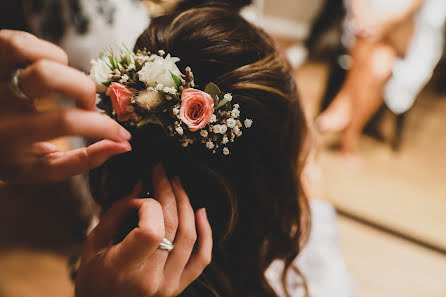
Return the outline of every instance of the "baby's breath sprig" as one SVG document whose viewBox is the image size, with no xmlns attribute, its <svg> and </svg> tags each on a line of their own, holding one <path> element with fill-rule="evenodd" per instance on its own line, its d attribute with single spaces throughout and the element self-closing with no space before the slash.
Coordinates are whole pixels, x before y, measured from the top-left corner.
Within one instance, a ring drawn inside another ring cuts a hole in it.
<svg viewBox="0 0 446 297">
<path fill-rule="evenodd" d="M 127 49 L 122 49 L 117 56 L 111 50 L 102 52 L 98 60 L 92 61 L 93 66 L 90 75 L 97 83 L 97 88 L 99 102 L 98 106 L 110 116 L 129 126 L 142 127 L 149 124 L 161 125 L 168 135 L 177 137 L 181 146 L 186 147 L 193 144 L 201 144 L 214 153 L 220 151 L 225 155 L 231 155 L 229 147 L 237 138 L 243 136 L 243 130 L 250 128 L 253 124 L 253 119 L 242 118 L 239 104 L 233 104 L 233 97 L 231 93 L 223 93 L 215 83 L 209 83 L 202 91 L 195 89 L 194 75 L 190 67 L 186 67 L 183 75 L 175 64 L 180 60 L 160 50 L 155 54 L 150 52 L 145 49 L 132 52 Z"/>
</svg>

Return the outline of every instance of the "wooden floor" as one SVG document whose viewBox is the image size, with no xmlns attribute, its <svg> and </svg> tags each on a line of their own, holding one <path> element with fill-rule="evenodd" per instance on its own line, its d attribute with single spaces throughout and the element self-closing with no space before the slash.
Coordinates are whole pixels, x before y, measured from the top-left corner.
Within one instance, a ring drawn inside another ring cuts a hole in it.
<svg viewBox="0 0 446 297">
<path fill-rule="evenodd" d="M 441 98 L 425 90 L 411 114 L 402 152 L 398 154 L 391 152 L 389 147 L 365 136 L 361 141 L 361 148 L 364 158 L 363 166 L 358 168 L 346 167 L 333 152 L 323 149 L 319 158 L 325 177 L 324 192 L 326 198 L 338 207 L 381 223 L 387 226 L 437 245 L 446 246 L 446 158 L 444 154 L 446 148 L 446 98 Z M 82 223 L 81 207 L 74 198 L 65 203 L 61 202 L 68 189 L 62 184 L 55 194 L 48 196 L 46 188 L 32 187 L 28 189 L 0 189 L 0 297 L 73 297 L 73 287 L 68 276 L 67 262 L 70 254 L 79 244 L 78 225 Z M 446 257 L 346 218 L 340 217 L 339 224 L 341 241 L 345 259 L 356 285 L 355 297 L 446 297 Z M 314 115 L 326 74 L 325 65 L 311 64 L 303 67 L 296 75 L 308 112 Z"/>
</svg>

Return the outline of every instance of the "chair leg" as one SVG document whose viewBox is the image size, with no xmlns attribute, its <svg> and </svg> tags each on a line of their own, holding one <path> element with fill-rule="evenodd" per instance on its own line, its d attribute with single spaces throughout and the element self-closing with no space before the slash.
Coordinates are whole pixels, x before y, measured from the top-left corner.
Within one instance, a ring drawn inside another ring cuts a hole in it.
<svg viewBox="0 0 446 297">
<path fill-rule="evenodd" d="M 407 113 L 403 113 L 403 114 L 396 115 L 395 122 L 395 132 L 391 143 L 393 151 L 398 152 L 401 150 L 403 136 L 405 121 L 406 123 Z"/>
</svg>

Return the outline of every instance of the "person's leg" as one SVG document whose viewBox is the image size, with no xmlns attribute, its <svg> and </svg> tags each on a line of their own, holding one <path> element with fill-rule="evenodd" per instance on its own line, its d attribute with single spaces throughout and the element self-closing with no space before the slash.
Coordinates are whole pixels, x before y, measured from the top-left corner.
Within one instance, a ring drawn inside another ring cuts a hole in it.
<svg viewBox="0 0 446 297">
<path fill-rule="evenodd" d="M 325 111 L 323 111 L 316 121 L 316 126 L 320 132 L 336 132 L 344 130 L 351 123 L 353 103 L 357 87 L 362 84 L 363 76 L 367 75 L 368 59 L 373 49 L 373 44 L 363 39 L 358 39 L 355 44 L 350 53 L 353 60 L 353 64 L 347 75 L 346 79 L 341 89 Z"/>
<path fill-rule="evenodd" d="M 383 42 L 375 42 L 371 49 L 366 63 L 361 66 L 365 67 L 359 71 L 356 80 L 356 84 L 352 86 L 354 97 L 352 103 L 352 110 L 350 123 L 343 133 L 341 140 L 341 152 L 350 156 L 357 154 L 359 139 L 364 127 L 383 102 L 383 91 L 385 86 L 392 74 L 392 70 L 397 57 L 397 53 L 393 47 Z"/>
</svg>

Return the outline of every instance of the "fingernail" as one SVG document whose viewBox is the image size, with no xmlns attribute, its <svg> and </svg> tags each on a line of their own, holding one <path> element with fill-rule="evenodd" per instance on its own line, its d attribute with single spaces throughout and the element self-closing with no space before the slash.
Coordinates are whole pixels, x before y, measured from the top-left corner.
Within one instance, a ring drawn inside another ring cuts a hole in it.
<svg viewBox="0 0 446 297">
<path fill-rule="evenodd" d="M 130 140 L 132 136 L 130 132 L 123 127 L 120 128 L 120 133 L 121 137 L 125 139 L 126 140 Z"/>
<path fill-rule="evenodd" d="M 132 148 L 129 142 L 124 142 L 122 146 L 123 146 L 123 147 L 127 152 L 132 150 Z"/>
<path fill-rule="evenodd" d="M 202 217 L 206 220 L 208 220 L 206 208 L 202 208 L 201 211 L 200 209 Z"/>
</svg>

